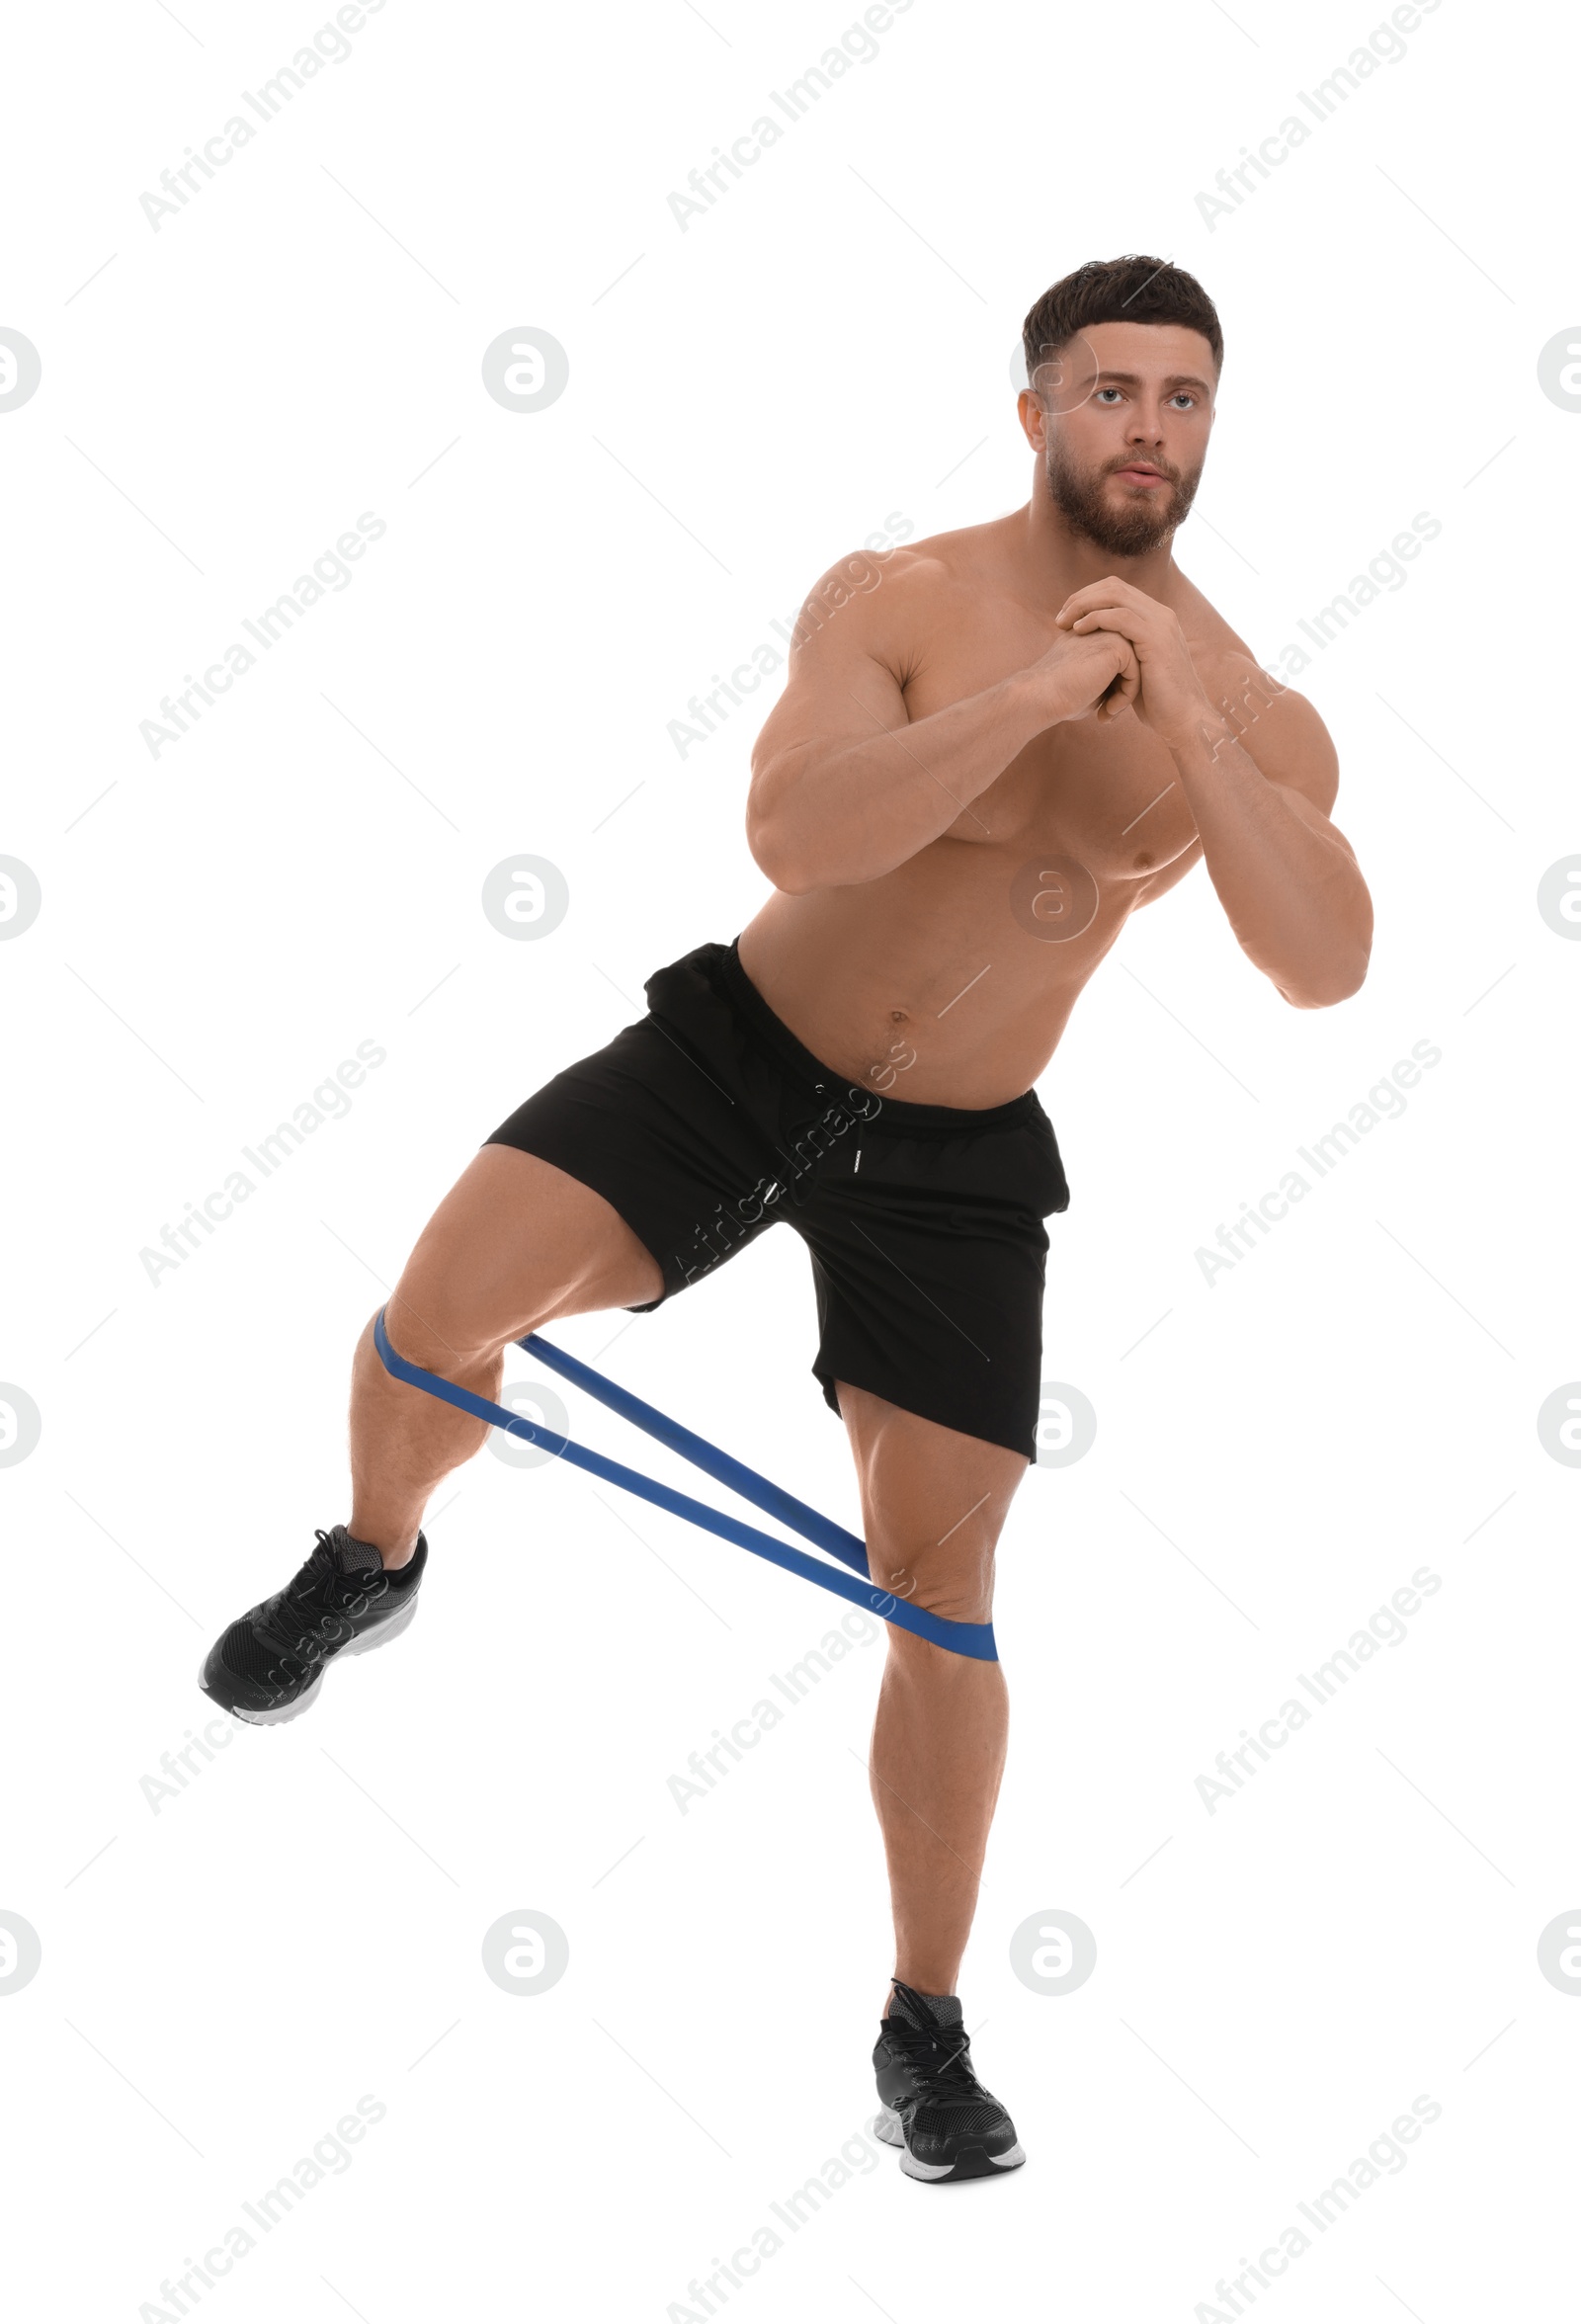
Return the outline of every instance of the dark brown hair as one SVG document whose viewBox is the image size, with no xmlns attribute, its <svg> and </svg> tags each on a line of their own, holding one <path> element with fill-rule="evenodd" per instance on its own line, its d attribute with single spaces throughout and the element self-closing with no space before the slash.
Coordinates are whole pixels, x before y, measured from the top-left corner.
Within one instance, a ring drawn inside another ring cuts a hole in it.
<svg viewBox="0 0 1581 2324">
<path fill-rule="evenodd" d="M 1038 367 L 1087 326 L 1114 321 L 1179 325 L 1196 330 L 1209 342 L 1216 368 L 1222 364 L 1222 333 L 1214 303 L 1192 275 L 1152 256 L 1130 254 L 1108 261 L 1088 261 L 1045 290 L 1027 315 L 1022 332 L 1029 382 L 1034 382 Z"/>
</svg>

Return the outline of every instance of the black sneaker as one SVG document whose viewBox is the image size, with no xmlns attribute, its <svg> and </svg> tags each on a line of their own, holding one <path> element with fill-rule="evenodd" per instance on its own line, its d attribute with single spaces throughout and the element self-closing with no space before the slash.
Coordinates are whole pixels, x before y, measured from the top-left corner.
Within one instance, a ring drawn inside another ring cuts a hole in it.
<svg viewBox="0 0 1581 2324">
<path fill-rule="evenodd" d="M 959 1998 L 924 1996 L 895 1978 L 890 2014 L 882 2018 L 874 2062 L 882 2109 L 874 2125 L 875 2137 L 902 2148 L 901 2170 L 922 2181 L 950 2181 L 996 2174 L 1022 2165 L 1026 2159 L 1007 2110 L 981 2086 L 972 2067 Z"/>
<path fill-rule="evenodd" d="M 426 1538 L 420 1532 L 413 1555 L 404 1567 L 386 1573 L 376 1546 L 355 1538 L 342 1524 L 329 1533 L 316 1529 L 316 1547 L 291 1582 L 233 1622 L 210 1649 L 198 1678 L 202 1689 L 224 1709 L 251 1723 L 279 1723 L 300 1714 L 316 1698 L 326 1662 L 338 1653 L 356 1654 L 385 1642 L 405 1628 L 413 1617 L 427 1554 Z"/>
</svg>

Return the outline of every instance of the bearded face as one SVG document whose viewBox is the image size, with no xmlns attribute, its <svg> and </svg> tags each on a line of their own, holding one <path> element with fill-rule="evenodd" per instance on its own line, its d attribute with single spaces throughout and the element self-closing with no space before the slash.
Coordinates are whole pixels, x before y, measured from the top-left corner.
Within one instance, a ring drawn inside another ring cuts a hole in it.
<svg viewBox="0 0 1581 2324">
<path fill-rule="evenodd" d="M 1147 453 L 1145 461 L 1164 476 L 1167 482 L 1146 489 L 1116 480 L 1117 472 L 1134 463 L 1137 456 L 1123 454 L 1085 463 L 1070 450 L 1057 426 L 1048 431 L 1045 472 L 1049 495 L 1073 532 L 1113 556 L 1129 558 L 1145 554 L 1166 542 L 1188 514 L 1201 478 L 1203 462 L 1185 470 L 1168 460 L 1162 453 Z"/>
</svg>

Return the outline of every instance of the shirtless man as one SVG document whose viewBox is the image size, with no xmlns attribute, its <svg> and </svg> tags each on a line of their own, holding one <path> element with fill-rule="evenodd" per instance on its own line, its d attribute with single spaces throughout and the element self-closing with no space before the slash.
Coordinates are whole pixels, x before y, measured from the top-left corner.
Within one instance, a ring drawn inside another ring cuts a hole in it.
<svg viewBox="0 0 1581 2324">
<path fill-rule="evenodd" d="M 507 1345 L 566 1314 L 658 1305 L 784 1217 L 810 1246 L 821 1335 L 815 1373 L 850 1435 L 874 1578 L 948 1620 L 988 1620 L 995 1538 L 1037 1444 L 1046 1216 L 1069 1201 L 1053 1132 L 1035 1092 L 1078 995 L 1131 913 L 1177 883 L 1201 857 L 1241 949 L 1293 1007 L 1327 1007 L 1359 989 L 1369 956 L 1372 906 L 1350 846 L 1329 820 L 1337 780 L 1334 748 L 1313 706 L 1272 680 L 1172 559 L 1206 456 L 1223 344 L 1214 307 L 1194 278 L 1149 257 L 1088 264 L 1043 293 L 1024 326 L 1030 379 L 1018 412 L 1036 460 L 1030 502 L 1011 516 L 833 568 L 806 601 L 786 690 L 759 737 L 747 812 L 748 844 L 775 890 L 732 947 L 707 944 L 648 980 L 649 1015 L 538 1092 L 482 1146 L 422 1234 L 384 1314 L 396 1355 L 495 1400 Z M 1025 2159 L 1008 2113 L 976 2082 L 955 1991 L 1003 1766 L 1007 1712 L 1002 1670 L 891 1626 L 870 1763 L 893 1899 L 896 1962 L 874 2056 L 886 2134 L 914 2179 L 995 2176 Z M 292 1716 L 316 1689 L 329 1654 L 385 1636 L 409 1618 L 428 1550 L 420 1520 L 435 1486 L 485 1441 L 486 1426 L 391 1376 L 369 1326 L 357 1351 L 350 1412 L 354 1506 L 285 1590 L 229 1627 L 205 1665 L 207 1691 L 241 1717 Z"/>
</svg>

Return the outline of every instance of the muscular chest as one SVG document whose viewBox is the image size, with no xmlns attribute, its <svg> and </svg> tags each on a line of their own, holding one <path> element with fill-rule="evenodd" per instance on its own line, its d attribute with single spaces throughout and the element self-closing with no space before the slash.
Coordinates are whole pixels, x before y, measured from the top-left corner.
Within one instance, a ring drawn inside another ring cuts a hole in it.
<svg viewBox="0 0 1581 2324">
<path fill-rule="evenodd" d="M 975 816 L 961 815 L 950 828 L 948 836 L 1026 852 L 1045 849 L 1071 856 L 1086 865 L 1100 882 L 1142 877 L 1176 860 L 1198 835 L 1168 751 L 1129 713 L 1111 725 L 1089 720 L 1068 723 L 1040 735 L 975 802 Z"/>
<path fill-rule="evenodd" d="M 1001 774 L 949 827 L 944 837 L 977 846 L 1009 849 L 1019 854 L 1045 851 L 1074 857 L 1102 882 L 1141 878 L 1175 861 L 1198 835 L 1168 751 L 1139 719 L 1127 712 L 1112 722 L 1088 718 L 1064 722 L 1036 737 Z M 1006 643 L 1005 667 L 988 667 L 982 654 L 962 654 L 958 668 L 935 663 L 906 694 L 913 719 L 983 688 L 1036 658 L 1049 639 L 1032 635 Z"/>
</svg>

